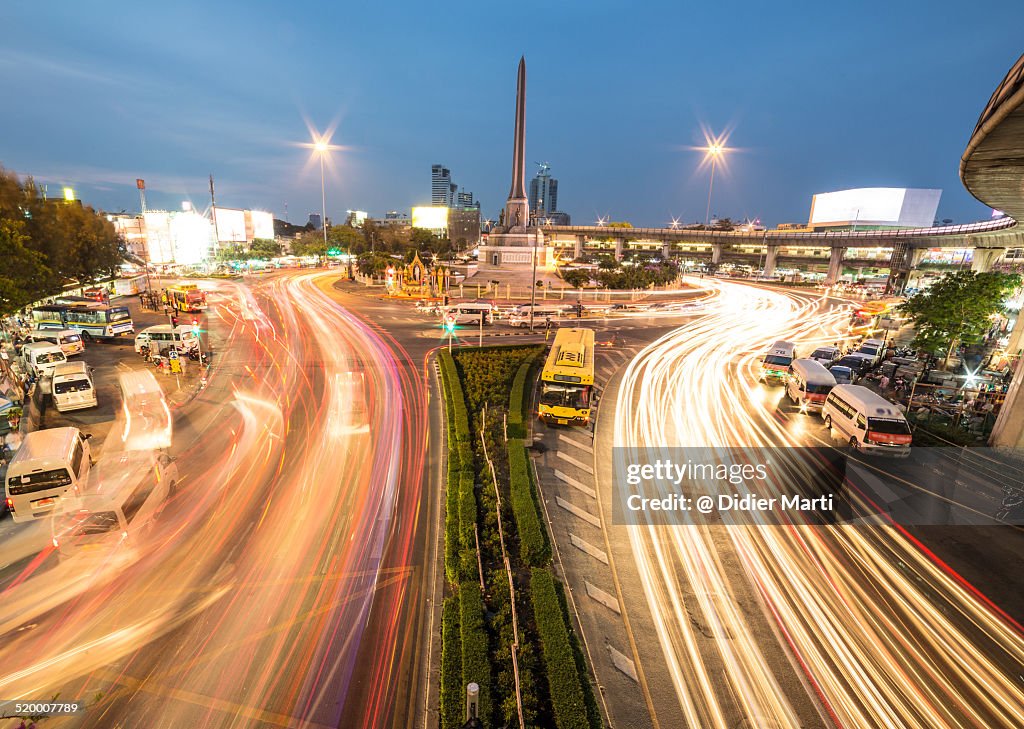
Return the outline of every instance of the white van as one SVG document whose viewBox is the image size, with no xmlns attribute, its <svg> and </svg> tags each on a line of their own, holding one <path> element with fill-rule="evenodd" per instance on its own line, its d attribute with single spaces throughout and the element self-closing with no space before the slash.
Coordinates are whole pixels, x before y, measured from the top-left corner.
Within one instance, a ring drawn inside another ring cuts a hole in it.
<svg viewBox="0 0 1024 729">
<path fill-rule="evenodd" d="M 556 321 L 569 312 L 567 311 L 575 307 L 542 305 L 521 305 L 516 307 L 508 317 L 508 324 L 513 327 L 528 327 L 530 323 L 531 308 L 533 313 L 534 326 L 543 326 L 546 321 Z"/>
<path fill-rule="evenodd" d="M 780 382 L 785 380 L 789 372 L 789 368 L 796 356 L 795 345 L 787 341 L 777 341 L 771 346 L 766 354 L 762 359 L 762 366 L 759 375 L 759 380 L 767 382 L 774 380 Z"/>
<path fill-rule="evenodd" d="M 141 353 L 143 347 L 148 347 L 152 355 L 164 354 L 173 346 L 180 352 L 197 351 L 200 345 L 197 337 L 189 326 L 185 325 L 172 326 L 168 324 L 161 324 L 144 329 L 136 335 L 134 348 L 137 353 Z"/>
<path fill-rule="evenodd" d="M 60 347 L 67 357 L 83 353 L 85 349 L 84 341 L 79 333 L 73 330 L 49 330 L 39 329 L 31 332 L 28 337 L 31 342 L 48 342 L 56 345 Z"/>
<path fill-rule="evenodd" d="M 817 349 L 808 357 L 826 366 L 830 365 L 839 359 L 842 355 L 841 350 L 835 346 L 824 346 Z"/>
<path fill-rule="evenodd" d="M 442 309 L 442 322 L 446 322 L 449 316 L 454 315 L 455 319 L 455 324 L 459 325 L 480 324 L 482 317 L 484 325 L 493 323 L 493 305 L 485 303 L 461 303 L 451 305 Z"/>
<path fill-rule="evenodd" d="M 801 413 L 821 409 L 828 394 L 837 384 L 833 375 L 820 363 L 812 359 L 797 359 L 792 362 L 791 369 L 786 385 L 786 392 L 792 402 L 800 407 Z"/>
<path fill-rule="evenodd" d="M 884 355 L 885 351 L 885 345 L 882 340 L 872 339 L 868 339 L 861 343 L 861 344 L 853 355 L 867 359 L 874 365 L 879 363 Z"/>
<path fill-rule="evenodd" d="M 72 426 L 29 432 L 8 466 L 5 482 L 5 497 L 15 522 L 26 522 L 50 514 L 69 493 L 74 495 L 82 491 L 91 467 L 91 453 L 87 436 Z"/>
<path fill-rule="evenodd" d="M 84 362 L 69 362 L 59 365 L 54 369 L 51 389 L 54 405 L 59 412 L 96 407 L 98 403 L 91 369 Z"/>
<path fill-rule="evenodd" d="M 122 411 L 124 422 L 121 436 L 125 450 L 142 450 L 170 448 L 172 436 L 172 417 L 163 391 L 151 370 L 134 370 L 119 374 L 118 381 L 122 403 Z"/>
<path fill-rule="evenodd" d="M 866 387 L 855 385 L 836 385 L 829 394 L 822 409 L 822 416 L 830 432 L 839 434 L 852 447 L 868 453 L 902 457 L 910 456 L 912 434 L 909 424 L 903 414 L 896 406 Z"/>
<path fill-rule="evenodd" d="M 126 542 L 136 542 L 155 521 L 175 491 L 179 475 L 173 459 L 165 454 L 154 455 L 125 452 L 112 460 L 107 460 L 93 469 L 83 493 L 79 497 L 66 499 L 61 510 L 54 513 L 51 522 L 52 542 L 61 558 L 94 553 L 104 557 L 107 549 Z"/>
<path fill-rule="evenodd" d="M 34 342 L 22 346 L 22 358 L 27 372 L 38 379 L 51 374 L 57 365 L 64 363 L 68 360 L 60 346 L 47 342 Z"/>
</svg>

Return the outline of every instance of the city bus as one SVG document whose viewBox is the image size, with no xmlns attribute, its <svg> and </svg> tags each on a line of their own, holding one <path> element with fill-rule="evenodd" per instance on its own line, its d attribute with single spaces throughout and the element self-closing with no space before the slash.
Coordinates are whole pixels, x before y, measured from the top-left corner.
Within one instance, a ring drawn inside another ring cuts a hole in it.
<svg viewBox="0 0 1024 729">
<path fill-rule="evenodd" d="M 586 425 L 590 422 L 592 407 L 591 403 L 595 368 L 595 334 L 593 330 L 582 328 L 565 328 L 558 331 L 544 365 L 541 377 L 541 390 L 538 415 L 546 423 L 564 425 Z"/>
<path fill-rule="evenodd" d="M 134 334 L 134 326 L 129 309 L 125 306 L 115 306 L 93 303 L 78 302 L 72 303 L 41 305 L 34 308 L 32 312 L 34 327 L 40 330 L 71 330 L 80 334 L 84 340 L 99 339 L 110 339 Z"/>
<path fill-rule="evenodd" d="M 206 293 L 194 284 L 181 284 L 168 287 L 166 291 L 167 302 L 170 306 L 178 311 L 194 313 L 201 312 L 207 308 Z"/>
</svg>

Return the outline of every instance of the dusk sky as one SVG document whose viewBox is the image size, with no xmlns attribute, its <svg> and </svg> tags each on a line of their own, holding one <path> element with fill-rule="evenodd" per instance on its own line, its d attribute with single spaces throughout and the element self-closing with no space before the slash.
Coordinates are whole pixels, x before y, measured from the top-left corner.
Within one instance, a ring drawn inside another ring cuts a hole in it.
<svg viewBox="0 0 1024 729">
<path fill-rule="evenodd" d="M 71 184 L 86 203 L 111 211 L 140 209 L 134 179 L 145 177 L 150 208 L 178 209 L 185 198 L 205 208 L 209 173 L 215 175 L 219 205 L 265 209 L 299 224 L 321 207 L 319 170 L 297 143 L 310 140 L 307 126 L 335 129 L 332 142 L 340 145 L 327 180 L 327 215 L 339 220 L 350 207 L 375 215 L 430 202 L 430 164 L 449 166 L 455 182 L 481 199 L 484 216 L 495 216 L 508 195 L 517 62 L 525 54 L 528 73 L 527 162 L 549 162 L 559 183 L 559 206 L 581 224 L 602 216 L 648 225 L 704 220 L 709 171 L 700 168 L 703 131 L 730 132 L 728 170 L 716 172 L 712 215 L 759 218 L 768 224 L 806 220 L 814 192 L 869 186 L 942 188 L 938 217 L 967 223 L 990 215 L 958 182 L 958 160 L 989 96 L 1021 52 L 1022 0 L 840 3 L 537 2 L 488 3 L 182 2 L 170 3 L 4 3 L 0 10 L 0 82 L 6 97 L 0 117 L 0 165 L 53 186 Z"/>
</svg>

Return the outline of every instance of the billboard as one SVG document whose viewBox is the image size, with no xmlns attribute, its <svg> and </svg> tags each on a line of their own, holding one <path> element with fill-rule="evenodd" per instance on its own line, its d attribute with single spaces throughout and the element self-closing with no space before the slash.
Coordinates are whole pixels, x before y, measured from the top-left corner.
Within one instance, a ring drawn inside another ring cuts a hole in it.
<svg viewBox="0 0 1024 729">
<path fill-rule="evenodd" d="M 259 239 L 274 240 L 274 233 L 273 216 L 270 212 L 255 211 L 248 211 L 252 222 L 252 231 L 254 239 Z"/>
<path fill-rule="evenodd" d="M 412 227 L 436 231 L 446 230 L 448 226 L 448 208 L 442 206 L 412 207 Z"/>
<path fill-rule="evenodd" d="M 879 188 L 860 188 L 813 195 L 809 224 L 813 227 L 848 226 L 932 227 L 942 190 L 934 189 Z"/>
<path fill-rule="evenodd" d="M 214 209 L 216 233 L 219 242 L 226 243 L 246 243 L 246 228 L 245 211 L 219 207 Z"/>
</svg>

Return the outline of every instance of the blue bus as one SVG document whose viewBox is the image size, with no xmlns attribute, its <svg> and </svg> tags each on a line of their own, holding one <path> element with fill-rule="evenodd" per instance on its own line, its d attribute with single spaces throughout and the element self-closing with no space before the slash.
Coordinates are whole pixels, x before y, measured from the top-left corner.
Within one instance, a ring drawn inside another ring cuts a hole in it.
<svg viewBox="0 0 1024 729">
<path fill-rule="evenodd" d="M 40 305 L 32 309 L 32 318 L 36 329 L 62 330 L 67 329 L 80 333 L 83 339 L 87 341 L 94 339 L 111 339 L 123 336 L 131 336 L 134 332 L 134 326 L 129 309 L 125 306 L 113 306 L 96 303 L 71 303 Z"/>
</svg>

